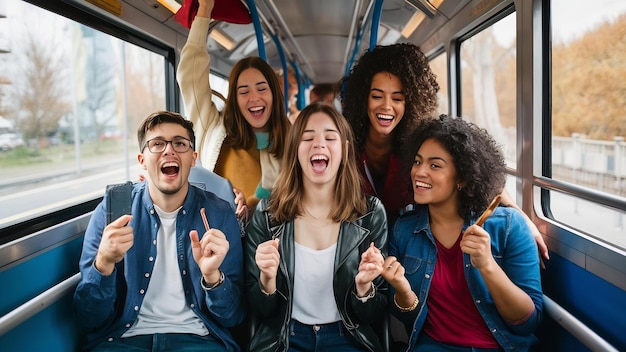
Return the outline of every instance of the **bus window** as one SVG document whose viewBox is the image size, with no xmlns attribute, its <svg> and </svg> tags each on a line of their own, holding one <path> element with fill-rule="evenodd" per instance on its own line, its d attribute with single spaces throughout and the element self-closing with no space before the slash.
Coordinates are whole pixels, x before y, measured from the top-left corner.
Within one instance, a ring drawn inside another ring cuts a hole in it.
<svg viewBox="0 0 626 352">
<path fill-rule="evenodd" d="M 106 184 L 138 179 L 136 128 L 139 122 L 153 111 L 166 109 L 165 87 L 166 59 L 160 55 L 73 21 L 20 0 L 3 0 L 4 16 L 0 16 L 0 67 L 0 140 L 13 141 L 0 151 L 0 229 L 29 219 L 103 196 Z"/>
<path fill-rule="evenodd" d="M 228 80 L 216 75 L 211 73 L 209 79 L 212 90 L 213 90 L 221 94 L 225 99 L 228 94 Z M 218 97 L 214 96 L 213 95 L 212 99 L 216 106 L 219 111 L 222 111 L 225 105 L 225 101 Z"/>
<path fill-rule="evenodd" d="M 626 3 L 622 1 L 600 0 L 592 6 L 585 6 L 585 2 L 573 3 L 569 0 L 553 0 L 551 4 L 551 54 L 552 58 L 551 75 L 552 136 L 551 145 L 551 178 L 620 197 L 626 197 L 626 101 L 623 96 L 626 89 L 626 78 L 624 42 L 624 34 L 626 30 Z M 555 219 L 587 232 L 599 235 L 602 240 L 626 249 L 625 212 L 605 207 L 551 191 L 551 210 Z"/>
<path fill-rule="evenodd" d="M 461 113 L 463 118 L 471 121 L 488 131 L 503 147 L 508 168 L 515 169 L 517 160 L 516 143 L 516 26 L 515 13 L 512 13 L 478 33 L 463 41 L 460 48 L 461 72 Z"/>
<path fill-rule="evenodd" d="M 436 75 L 437 83 L 439 84 L 438 101 L 438 114 L 449 114 L 448 89 L 448 82 L 447 59 L 447 54 L 444 52 L 436 57 L 430 61 L 430 65 L 432 72 Z"/>
</svg>

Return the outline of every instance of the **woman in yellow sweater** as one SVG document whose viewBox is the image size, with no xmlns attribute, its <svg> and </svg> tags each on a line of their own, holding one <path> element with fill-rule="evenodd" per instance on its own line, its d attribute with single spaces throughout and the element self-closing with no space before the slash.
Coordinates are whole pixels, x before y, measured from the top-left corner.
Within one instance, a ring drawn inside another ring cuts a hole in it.
<svg viewBox="0 0 626 352">
<path fill-rule="evenodd" d="M 211 13 L 214 5 L 214 0 L 200 0 L 198 11 L 190 29 L 188 39 L 182 50 L 177 73 L 177 77 L 188 117 L 194 124 L 194 129 L 198 139 L 196 148 L 203 167 L 229 180 L 234 187 L 239 200 L 241 191 L 245 195 L 249 211 L 253 210 L 259 199 L 268 197 L 278 174 L 280 162 L 283 153 L 284 141 L 289 125 L 284 106 L 284 97 L 280 90 L 278 79 L 272 68 L 263 59 L 256 57 L 243 58 L 233 67 L 229 79 L 229 90 L 225 107 L 222 114 L 211 100 L 212 93 L 209 81 L 210 69 L 210 58 L 206 46 Z M 241 204 L 238 204 L 238 214 L 241 213 Z"/>
</svg>

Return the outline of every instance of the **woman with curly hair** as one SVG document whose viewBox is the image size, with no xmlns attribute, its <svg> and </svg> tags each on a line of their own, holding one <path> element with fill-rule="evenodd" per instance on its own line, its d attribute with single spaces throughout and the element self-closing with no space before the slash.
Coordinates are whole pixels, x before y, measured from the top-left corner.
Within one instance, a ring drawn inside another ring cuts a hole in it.
<svg viewBox="0 0 626 352">
<path fill-rule="evenodd" d="M 408 42 L 385 46 L 378 46 L 362 55 L 349 74 L 341 80 L 343 114 L 351 125 L 355 136 L 355 149 L 359 158 L 360 173 L 364 179 L 363 186 L 365 193 L 379 197 L 386 209 L 390 230 L 399 215 L 413 207 L 413 195 L 408 172 L 401 160 L 408 135 L 424 121 L 433 119 L 438 105 L 437 93 L 439 89 L 436 77 L 430 68 L 428 60 L 418 47 Z M 532 233 L 544 258 L 549 259 L 548 249 L 539 231 L 529 218 L 522 211 L 502 187 L 502 202 L 518 210 L 531 228 Z"/>
<path fill-rule="evenodd" d="M 406 154 L 414 156 L 410 177 L 413 184 L 414 200 L 419 205 L 416 209 L 401 216 L 397 221 L 389 242 L 389 256 L 385 261 L 382 275 L 390 283 L 391 311 L 404 324 L 409 337 L 408 351 L 527 351 L 538 340 L 532 335 L 541 320 L 543 306 L 538 254 L 530 230 L 521 214 L 517 210 L 498 206 L 482 225 L 477 220 L 492 198 L 500 194 L 506 179 L 504 157 L 493 138 L 486 131 L 469 122 L 443 115 L 439 118 L 422 122 L 411 139 Z"/>
<path fill-rule="evenodd" d="M 417 46 L 407 43 L 385 46 L 378 46 L 362 55 L 349 74 L 341 80 L 341 84 L 343 91 L 341 96 L 342 112 L 352 127 L 355 137 L 355 147 L 359 161 L 360 172 L 364 179 L 364 192 L 379 197 L 385 206 L 390 226 L 407 205 L 412 204 L 412 195 L 406 171 L 401 169 L 400 152 L 404 139 L 422 120 L 432 118 L 437 106 L 437 93 L 439 86 L 426 58 Z"/>
</svg>

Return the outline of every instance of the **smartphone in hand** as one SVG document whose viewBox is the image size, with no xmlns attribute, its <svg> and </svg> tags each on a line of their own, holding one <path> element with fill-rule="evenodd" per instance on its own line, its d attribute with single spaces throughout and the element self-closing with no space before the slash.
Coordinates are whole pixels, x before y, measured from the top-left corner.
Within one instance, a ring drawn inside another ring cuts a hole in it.
<svg viewBox="0 0 626 352">
<path fill-rule="evenodd" d="M 107 185 L 106 189 L 107 225 L 121 216 L 127 214 L 131 214 L 131 196 L 133 187 L 133 183 L 130 181 L 118 184 Z"/>
</svg>

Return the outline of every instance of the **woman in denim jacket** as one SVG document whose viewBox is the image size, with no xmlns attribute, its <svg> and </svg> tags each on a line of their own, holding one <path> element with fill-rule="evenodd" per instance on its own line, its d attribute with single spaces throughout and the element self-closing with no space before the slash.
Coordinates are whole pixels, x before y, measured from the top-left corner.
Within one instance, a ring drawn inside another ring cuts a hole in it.
<svg viewBox="0 0 626 352">
<path fill-rule="evenodd" d="M 408 351 L 519 351 L 528 350 L 536 340 L 533 334 L 542 317 L 542 296 L 537 249 L 532 234 L 519 212 L 510 208 L 498 207 L 481 227 L 476 221 L 479 214 L 486 209 L 491 199 L 500 193 L 505 181 L 505 163 L 502 153 L 487 132 L 468 122 L 441 115 L 441 118 L 424 122 L 414 134 L 410 144 L 416 149 L 405 155 L 415 156 L 410 175 L 417 209 L 402 216 L 395 224 L 389 244 L 389 256 L 385 261 L 383 276 L 390 284 L 391 312 L 405 324 L 409 338 Z"/>
</svg>

